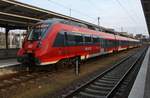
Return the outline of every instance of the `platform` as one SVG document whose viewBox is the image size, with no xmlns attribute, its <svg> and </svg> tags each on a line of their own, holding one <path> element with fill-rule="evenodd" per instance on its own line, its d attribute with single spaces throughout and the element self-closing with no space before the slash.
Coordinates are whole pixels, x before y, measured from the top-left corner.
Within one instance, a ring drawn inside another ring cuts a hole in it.
<svg viewBox="0 0 150 98">
<path fill-rule="evenodd" d="M 143 61 L 142 65 L 140 69 L 140 71 L 139 71 L 133 86 L 130 93 L 128 98 L 150 98 L 150 65 L 149 67 L 150 63 L 150 46 L 147 51 L 146 55 Z"/>
<path fill-rule="evenodd" d="M 0 60 L 0 68 L 8 67 L 11 66 L 18 65 L 19 64 L 15 58 L 11 59 L 4 59 Z"/>
<path fill-rule="evenodd" d="M 17 55 L 16 55 L 18 51 L 18 49 L 13 48 L 11 49 L 0 49 L 0 61 L 2 59 L 15 58 L 16 58 Z"/>
</svg>

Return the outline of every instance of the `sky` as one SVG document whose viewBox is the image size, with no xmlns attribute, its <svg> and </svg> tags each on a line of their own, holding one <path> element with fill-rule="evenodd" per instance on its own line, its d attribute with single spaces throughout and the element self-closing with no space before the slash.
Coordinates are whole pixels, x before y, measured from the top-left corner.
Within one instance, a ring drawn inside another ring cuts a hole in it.
<svg viewBox="0 0 150 98">
<path fill-rule="evenodd" d="M 83 20 L 96 24 L 98 23 L 98 19 L 96 18 L 100 17 L 100 25 L 106 27 L 110 28 L 114 28 L 117 31 L 122 31 L 132 33 L 135 35 L 136 34 L 141 34 L 148 35 L 147 25 L 146 24 L 144 15 L 140 0 L 16 0 L 18 1 L 32 5 L 49 10 L 59 13 L 77 18 Z"/>
</svg>

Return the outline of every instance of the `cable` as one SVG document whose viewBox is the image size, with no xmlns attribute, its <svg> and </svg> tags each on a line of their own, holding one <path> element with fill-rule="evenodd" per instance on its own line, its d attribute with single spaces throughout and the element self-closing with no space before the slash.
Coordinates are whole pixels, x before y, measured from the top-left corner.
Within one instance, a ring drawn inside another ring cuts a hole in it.
<svg viewBox="0 0 150 98">
<path fill-rule="evenodd" d="M 95 3 L 93 3 L 91 0 L 87 0 L 88 1 L 88 3 L 90 5 L 89 7 L 91 7 L 91 8 L 96 8 L 97 9 L 96 12 L 98 12 L 99 13 L 99 10 L 102 10 L 97 7 L 97 5 L 95 5 Z M 97 16 L 95 20 L 93 20 L 92 22 L 95 22 L 97 24 L 98 23 L 97 21 L 98 21 L 98 17 L 100 17 L 101 18 L 101 16 Z M 95 5 L 94 7 L 91 7 L 91 4 Z M 95 10 L 95 9 L 94 9 Z M 95 21 L 96 21 L 96 22 Z"/>
<path fill-rule="evenodd" d="M 66 9 L 70 9 L 69 8 L 59 3 L 55 2 L 51 0 L 46 0 L 54 4 L 62 7 Z"/>
<path fill-rule="evenodd" d="M 132 9 L 130 9 L 132 13 L 134 13 L 135 16 L 140 20 L 139 16 L 138 16 L 137 12 L 136 12 Z M 127 2 L 128 4 L 129 5 L 130 5 L 129 2 Z M 138 0 L 134 1 L 135 2 Z M 127 1 L 127 0 L 126 0 L 126 1 Z"/>
<path fill-rule="evenodd" d="M 75 12 L 85 17 L 90 18 L 93 20 L 96 18 L 92 17 L 91 16 L 79 11 L 72 8 L 70 8 L 59 3 L 51 0 L 46 0 L 54 4 L 62 7 L 69 10 L 71 9 L 71 11 Z"/>
<path fill-rule="evenodd" d="M 120 6 L 128 15 L 131 20 L 137 24 L 137 22 L 131 15 L 128 11 L 121 3 L 119 0 L 115 0 Z"/>
<path fill-rule="evenodd" d="M 98 8 L 100 7 L 97 7 L 98 6 L 94 3 L 93 2 L 92 0 L 86 0 L 90 2 L 88 2 L 91 6 L 91 4 L 95 5 L 94 8 L 96 7 L 97 9 L 98 10 L 102 10 Z M 98 12 L 100 11 L 96 11 Z"/>
</svg>

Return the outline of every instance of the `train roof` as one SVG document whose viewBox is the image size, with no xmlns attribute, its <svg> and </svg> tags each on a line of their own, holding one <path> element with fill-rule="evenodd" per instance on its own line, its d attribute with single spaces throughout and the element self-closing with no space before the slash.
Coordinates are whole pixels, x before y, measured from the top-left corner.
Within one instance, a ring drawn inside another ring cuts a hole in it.
<svg viewBox="0 0 150 98">
<path fill-rule="evenodd" d="M 52 18 L 47 20 L 45 20 L 38 23 L 44 23 L 42 22 L 47 23 L 61 23 L 69 25 L 78 26 L 76 27 L 81 27 L 89 29 L 93 31 L 97 31 L 101 33 L 97 34 L 103 37 L 101 38 L 113 39 L 111 40 L 115 39 L 114 33 L 115 34 L 117 39 L 119 40 L 130 41 L 140 41 L 132 38 L 131 38 L 119 35 L 116 35 L 118 34 L 114 32 L 114 31 L 102 28 L 98 27 L 94 27 L 96 28 L 92 27 L 90 29 L 87 25 L 80 23 L 69 20 L 62 19 L 56 18 Z"/>
<path fill-rule="evenodd" d="M 119 40 L 130 41 L 134 41 L 138 42 L 140 40 L 138 40 L 131 38 L 118 35 L 116 35 L 116 38 Z"/>
<path fill-rule="evenodd" d="M 112 33 L 116 33 L 111 31 L 113 30 L 108 30 L 110 29 L 102 27 L 95 25 L 91 26 L 93 25 L 89 25 L 77 22 L 70 20 L 63 19 L 57 18 L 51 18 L 43 21 L 40 22 L 51 23 L 51 22 L 55 23 L 53 22 L 57 23 L 61 23 L 75 26 L 87 28 L 92 30 L 99 31 L 103 31 L 109 33 L 107 32 Z"/>
</svg>

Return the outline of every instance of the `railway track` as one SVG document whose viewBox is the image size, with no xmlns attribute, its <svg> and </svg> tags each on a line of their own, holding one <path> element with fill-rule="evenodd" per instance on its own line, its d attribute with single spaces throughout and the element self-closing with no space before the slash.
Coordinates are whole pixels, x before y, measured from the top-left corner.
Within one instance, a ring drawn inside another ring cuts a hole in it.
<svg viewBox="0 0 150 98">
<path fill-rule="evenodd" d="M 143 59 L 146 52 L 147 48 L 143 49 L 140 49 L 140 51 L 129 56 L 119 62 L 109 69 L 105 71 L 99 75 L 91 79 L 91 80 L 84 84 L 78 87 L 74 90 L 73 90 L 68 93 L 63 95 L 62 97 L 67 98 L 114 98 L 121 98 L 123 97 L 118 97 L 116 96 L 121 96 L 123 91 L 127 91 L 126 90 L 131 82 L 132 79 L 133 80 L 134 80 L 135 76 L 135 73 L 137 73 Z M 132 80 L 132 84 L 133 82 Z M 126 98 L 125 96 L 124 98 Z"/>
<path fill-rule="evenodd" d="M 17 85 L 25 82 L 31 80 L 35 79 L 39 77 L 44 74 L 46 74 L 44 72 L 42 73 L 43 72 L 37 73 L 29 73 L 25 72 L 23 73 L 19 73 L 18 75 L 18 73 L 11 75 L 9 79 L 5 79 L 1 80 L 0 85 L 0 90 L 3 90 L 8 88 L 14 85 Z"/>
<path fill-rule="evenodd" d="M 31 72 L 25 70 L 27 69 L 21 68 L 20 70 L 20 67 L 16 67 L 16 70 L 20 71 L 19 72 L 12 74 L 1 77 L 0 78 L 0 98 L 4 98 L 6 96 L 1 93 L 7 92 L 8 89 L 16 89 L 14 88 L 19 87 L 27 84 L 26 83 L 26 82 L 30 82 L 29 81 L 33 83 L 35 83 L 35 82 L 39 80 L 37 79 L 46 78 L 50 78 L 52 73 L 54 72 L 50 70 L 41 70 L 37 72 L 38 71 L 35 71 Z M 15 70 L 15 66 L 13 69 Z"/>
<path fill-rule="evenodd" d="M 7 92 L 7 88 L 8 89 L 12 88 L 13 90 L 13 87 L 17 87 L 21 85 L 23 85 L 27 83 L 29 82 L 27 81 L 35 82 L 39 79 L 41 79 L 45 77 L 46 78 L 51 78 L 51 74 L 57 71 L 55 69 L 54 71 L 55 67 L 54 69 L 46 70 L 39 71 L 37 72 L 38 71 L 29 72 L 25 71 L 23 67 L 18 66 L 14 66 L 13 70 L 14 68 L 14 70 L 18 70 L 19 72 L 9 76 L 8 77 L 0 78 L 0 97 L 4 97 L 5 95 L 3 96 L 2 94 L 4 91 Z"/>
</svg>

